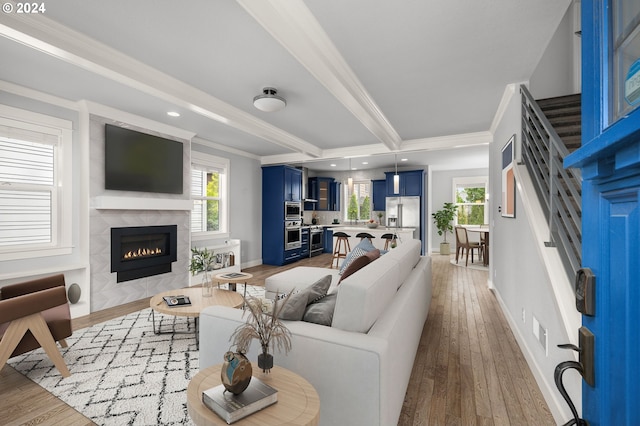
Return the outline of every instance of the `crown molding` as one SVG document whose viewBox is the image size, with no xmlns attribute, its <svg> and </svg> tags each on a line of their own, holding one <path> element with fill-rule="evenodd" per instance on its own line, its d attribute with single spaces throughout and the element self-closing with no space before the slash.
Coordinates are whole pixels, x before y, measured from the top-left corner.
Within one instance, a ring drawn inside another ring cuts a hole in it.
<svg viewBox="0 0 640 426">
<path fill-rule="evenodd" d="M 500 102 L 489 130 L 491 134 L 495 134 L 495 132 L 503 117 L 513 96 L 519 93 L 519 89 L 520 84 L 524 84 L 528 87 L 528 80 L 527 82 L 517 83 L 513 83 L 506 85 Z"/>
<path fill-rule="evenodd" d="M 0 35 L 81 68 L 188 110 L 291 150 L 313 156 L 319 156 L 322 150 L 316 146 L 224 102 L 219 99 L 124 54 L 112 48 L 41 15 L 36 16 L 15 14 L 3 14 L 3 21 L 0 25 Z"/>
<path fill-rule="evenodd" d="M 85 110 L 90 114 L 99 116 L 154 131 L 165 135 L 169 135 L 184 140 L 189 141 L 195 136 L 194 132 L 188 131 L 143 117 L 107 106 L 89 101 L 80 101 L 79 104 L 83 105 Z"/>
<path fill-rule="evenodd" d="M 5 81 L 0 80 L 0 91 L 2 91 L 30 99 L 57 106 L 74 111 L 80 111 L 77 102 L 53 95 L 41 92 L 40 91 Z"/>
<path fill-rule="evenodd" d="M 196 144 L 237 155 L 249 158 L 254 160 L 261 161 L 261 157 L 257 155 L 241 150 L 198 137 L 194 137 L 192 140 L 192 145 Z M 299 153 L 294 155 L 300 155 Z"/>
<path fill-rule="evenodd" d="M 408 140 L 403 142 L 401 151 L 418 151 L 431 150 L 454 149 L 459 149 L 472 146 L 489 145 L 493 140 L 493 133 L 488 131 L 453 135 L 447 136 Z"/>
<path fill-rule="evenodd" d="M 331 40 L 311 12 L 302 1 L 290 0 L 286 1 L 270 0 L 255 1 L 249 0 L 236 0 L 265 30 L 287 50 L 322 84 L 379 140 L 390 150 L 396 150 L 400 148 L 401 138 L 334 45 Z"/>
</svg>

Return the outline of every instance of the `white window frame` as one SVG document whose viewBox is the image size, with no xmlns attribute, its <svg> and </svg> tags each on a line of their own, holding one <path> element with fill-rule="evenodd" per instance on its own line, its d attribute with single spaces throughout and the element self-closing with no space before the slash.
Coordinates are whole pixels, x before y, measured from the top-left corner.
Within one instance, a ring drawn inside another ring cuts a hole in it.
<svg viewBox="0 0 640 426">
<path fill-rule="evenodd" d="M 42 244 L 17 244 L 0 248 L 0 261 L 35 258 L 71 254 L 72 250 L 73 190 L 72 186 L 73 126 L 71 121 L 8 106 L 0 104 L 0 125 L 46 134 L 54 137 L 58 140 L 54 145 L 54 185 L 52 189 L 51 218 L 51 242 Z M 0 182 L 5 188 L 9 188 L 12 184 L 5 182 Z"/>
<path fill-rule="evenodd" d="M 217 231 L 209 231 L 195 232 L 191 231 L 191 240 L 204 240 L 216 238 L 224 238 L 229 237 L 229 222 L 230 216 L 229 187 L 230 161 L 224 158 L 196 151 L 191 151 L 191 168 L 195 167 L 204 168 L 210 171 L 220 171 L 220 180 L 219 215 L 220 213 L 219 221 L 220 229 Z M 191 195 L 191 181 L 189 188 L 190 200 L 195 200 Z"/>
<path fill-rule="evenodd" d="M 350 223 L 352 221 L 348 217 L 348 212 L 351 194 L 350 194 L 348 186 L 348 181 L 344 181 L 342 185 L 344 188 L 343 196 L 344 202 L 343 206 L 345 206 L 340 209 L 343 211 L 343 216 L 342 220 L 346 223 Z M 353 184 L 355 188 L 356 185 L 363 184 L 368 185 L 369 189 L 369 212 L 371 216 L 373 213 L 372 206 L 373 208 L 373 191 L 372 184 L 370 180 L 363 179 L 357 180 L 354 179 Z M 354 222 L 367 222 L 369 219 L 363 219 L 357 218 Z M 360 207 L 358 210 L 358 217 L 360 216 Z"/>
<path fill-rule="evenodd" d="M 452 199 L 456 207 L 460 204 L 456 202 L 457 198 L 457 188 L 459 185 L 484 184 L 485 191 L 484 210 L 484 219 L 486 223 L 488 219 L 489 210 L 488 189 L 488 176 L 478 176 L 474 177 L 463 177 L 453 178 L 452 183 Z M 457 225 L 458 221 L 457 214 L 454 220 L 454 224 Z"/>
</svg>

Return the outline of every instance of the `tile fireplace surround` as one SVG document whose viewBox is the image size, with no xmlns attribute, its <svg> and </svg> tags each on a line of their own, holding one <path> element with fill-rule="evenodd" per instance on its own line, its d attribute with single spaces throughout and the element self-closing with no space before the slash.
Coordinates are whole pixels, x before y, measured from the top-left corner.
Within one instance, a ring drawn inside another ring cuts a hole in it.
<svg viewBox="0 0 640 426">
<path fill-rule="evenodd" d="M 182 195 L 140 193 L 104 190 L 104 123 L 121 124 L 92 114 L 90 122 L 90 216 L 90 247 L 91 283 L 90 308 L 93 312 L 148 297 L 159 292 L 185 287 L 189 282 L 189 267 L 190 219 L 188 205 L 189 194 L 190 146 L 189 142 L 172 136 L 129 125 L 132 129 L 184 142 L 184 160 L 185 186 Z M 111 228 L 145 226 L 157 226 L 160 225 L 177 225 L 177 259 L 172 264 L 171 272 L 118 283 L 116 273 L 111 271 Z M 148 199 L 147 210 L 142 209 Z"/>
</svg>

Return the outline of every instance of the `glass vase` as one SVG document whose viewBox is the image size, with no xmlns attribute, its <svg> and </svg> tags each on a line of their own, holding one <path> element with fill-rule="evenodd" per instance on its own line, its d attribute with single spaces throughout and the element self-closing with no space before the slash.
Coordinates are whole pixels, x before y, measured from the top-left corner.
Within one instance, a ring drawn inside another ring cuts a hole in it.
<svg viewBox="0 0 640 426">
<path fill-rule="evenodd" d="M 205 297 L 211 297 L 213 288 L 209 275 L 207 271 L 206 270 L 203 274 L 202 279 L 202 296 Z"/>
</svg>

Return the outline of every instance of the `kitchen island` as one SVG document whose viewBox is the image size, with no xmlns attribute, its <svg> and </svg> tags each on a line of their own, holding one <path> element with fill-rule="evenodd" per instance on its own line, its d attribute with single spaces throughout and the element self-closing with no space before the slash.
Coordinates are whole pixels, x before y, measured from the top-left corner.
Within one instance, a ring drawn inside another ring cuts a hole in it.
<svg viewBox="0 0 640 426">
<path fill-rule="evenodd" d="M 337 232 L 344 232 L 350 235 L 348 241 L 352 250 L 360 241 L 362 239 L 355 236 L 362 232 L 370 233 L 373 237 L 372 242 L 375 247 L 380 249 L 384 249 L 386 240 L 382 238 L 382 235 L 389 233 L 395 233 L 398 237 L 397 244 L 402 244 L 403 241 L 407 241 L 414 238 L 414 232 L 417 228 L 405 228 L 386 227 L 380 226 L 376 228 L 370 228 L 366 226 L 359 226 L 336 224 L 329 225 L 322 225 L 325 229 L 325 236 Z M 325 248 L 331 247 L 330 251 L 325 249 L 325 252 L 332 252 L 335 244 L 335 238 L 332 238 L 331 245 L 325 244 Z"/>
</svg>

